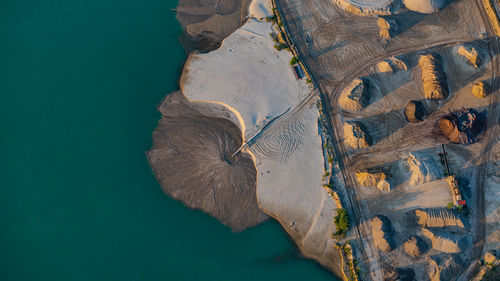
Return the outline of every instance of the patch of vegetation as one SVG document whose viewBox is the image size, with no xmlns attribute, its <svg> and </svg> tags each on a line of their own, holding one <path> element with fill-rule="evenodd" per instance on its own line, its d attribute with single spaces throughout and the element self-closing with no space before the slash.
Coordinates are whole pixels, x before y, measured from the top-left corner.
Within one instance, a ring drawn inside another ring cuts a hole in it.
<svg viewBox="0 0 500 281">
<path fill-rule="evenodd" d="M 272 15 L 274 16 L 269 16 L 265 18 L 266 22 L 276 22 L 277 20 L 277 19 L 276 15 Z"/>
<path fill-rule="evenodd" d="M 337 230 L 334 235 L 343 236 L 346 234 L 350 224 L 348 214 L 346 209 L 342 208 L 337 210 L 337 214 L 334 219 L 334 222 L 337 228 Z"/>
<path fill-rule="evenodd" d="M 289 48 L 287 44 L 283 43 L 276 43 L 274 46 L 275 49 L 279 51 L 281 51 L 281 50 Z"/>
<path fill-rule="evenodd" d="M 299 59 L 295 56 L 294 55 L 290 61 L 290 65 L 293 65 L 297 64 L 299 60 L 297 60 Z"/>
<path fill-rule="evenodd" d="M 448 209 L 452 209 L 454 206 L 452 202 L 449 202 L 446 207 Z"/>
<path fill-rule="evenodd" d="M 327 161 L 329 162 L 327 163 L 331 163 L 335 160 L 334 159 L 333 157 L 328 157 Z"/>
<path fill-rule="evenodd" d="M 306 79 L 306 83 L 311 84 L 312 84 L 312 83 L 311 79 Z"/>
</svg>

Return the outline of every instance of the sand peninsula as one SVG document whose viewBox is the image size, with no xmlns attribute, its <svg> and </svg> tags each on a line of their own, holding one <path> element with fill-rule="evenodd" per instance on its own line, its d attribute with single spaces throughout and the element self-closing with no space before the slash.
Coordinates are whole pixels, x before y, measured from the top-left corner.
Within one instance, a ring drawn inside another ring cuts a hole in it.
<svg viewBox="0 0 500 281">
<path fill-rule="evenodd" d="M 322 139 L 318 131 L 317 91 L 304 79 L 296 79 L 290 62 L 294 57 L 288 50 L 276 50 L 274 36 L 279 33 L 276 22 L 269 19 L 273 17 L 270 1 L 254 0 L 249 7 L 249 15 L 243 25 L 224 39 L 218 48 L 207 53 L 191 52 L 184 67 L 180 81 L 180 91 L 166 97 L 159 108 L 163 116 L 153 135 L 154 144 L 148 155 L 151 166 L 165 193 L 183 202 L 189 207 L 203 210 L 238 232 L 266 220 L 268 215 L 279 221 L 306 257 L 314 258 L 337 275 L 341 277 L 339 251 L 332 236 L 336 229 L 333 218 L 336 214 L 337 204 L 329 191 L 323 187 L 325 166 Z M 233 156 L 244 142 L 245 146 Z"/>
<path fill-rule="evenodd" d="M 147 157 L 164 192 L 192 207 L 206 211 L 237 232 L 271 218 L 278 220 L 306 257 L 313 258 L 344 280 L 479 280 L 495 280 L 498 276 L 499 231 L 500 127 L 500 98 L 498 20 L 497 7 L 489 1 L 463 0 L 305 0 L 203 1 L 199 3 L 181 0 L 178 18 L 190 14 L 195 23 L 180 20 L 193 41 L 210 40 L 210 52 L 189 54 L 180 81 L 180 91 L 166 97 L 159 108 L 163 116 L 153 135 L 154 145 Z M 298 62 L 308 79 L 296 79 L 290 65 Z"/>
</svg>

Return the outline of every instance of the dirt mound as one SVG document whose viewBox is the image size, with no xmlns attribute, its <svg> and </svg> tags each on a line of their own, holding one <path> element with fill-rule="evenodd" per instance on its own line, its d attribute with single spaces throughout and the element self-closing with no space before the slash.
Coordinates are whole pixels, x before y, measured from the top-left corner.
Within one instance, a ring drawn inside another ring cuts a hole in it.
<svg viewBox="0 0 500 281">
<path fill-rule="evenodd" d="M 410 10 L 422 13 L 427 13 L 427 14 L 436 12 L 443 8 L 446 4 L 448 0 L 404 0 L 404 5 Z"/>
<path fill-rule="evenodd" d="M 433 248 L 442 252 L 447 253 L 458 253 L 462 252 L 457 242 L 444 237 L 435 235 L 434 233 L 427 229 L 423 228 L 422 231 L 422 235 L 426 237 L 430 240 L 432 244 L 432 248 Z"/>
<path fill-rule="evenodd" d="M 352 122 L 344 122 L 344 141 L 347 146 L 355 149 L 366 148 L 371 145 L 371 139 L 366 130 L 366 129 L 362 123 L 357 121 Z"/>
<path fill-rule="evenodd" d="M 408 255 L 415 257 L 415 256 L 419 256 L 423 253 L 427 251 L 428 247 L 424 240 L 417 236 L 415 237 L 410 237 L 403 245 L 404 249 Z"/>
<path fill-rule="evenodd" d="M 376 187 L 381 191 L 390 191 L 391 187 L 391 186 L 385 174 L 381 172 L 369 173 L 371 172 L 361 171 L 356 171 L 356 178 L 359 184 L 365 187 Z"/>
<path fill-rule="evenodd" d="M 415 154 L 409 153 L 407 160 L 403 163 L 403 167 L 410 172 L 410 178 L 408 182 L 409 185 L 413 186 L 427 182 L 437 179 L 438 175 L 440 174 L 439 170 L 435 164 L 433 159 L 429 156 L 425 154 Z"/>
<path fill-rule="evenodd" d="M 407 65 L 401 60 L 395 57 L 391 57 L 387 59 L 378 63 L 376 67 L 376 70 L 380 73 L 393 73 L 399 71 L 407 71 Z"/>
<path fill-rule="evenodd" d="M 478 114 L 473 108 L 466 110 L 455 112 L 443 117 L 439 121 L 439 126 L 442 132 L 451 142 L 465 144 L 469 143 L 473 143 L 481 139 L 485 126 L 485 121 L 483 116 Z"/>
<path fill-rule="evenodd" d="M 191 208 L 200 209 L 213 216 L 236 231 L 240 231 L 264 221 L 267 217 L 258 207 L 256 196 L 256 169 L 252 157 L 246 153 L 241 153 L 232 158 L 232 154 L 242 144 L 241 132 L 235 124 L 225 119 L 205 116 L 201 110 L 197 109 L 195 104 L 188 101 L 179 91 L 166 97 L 159 108 L 162 114 L 162 118 L 153 134 L 153 147 L 148 153 L 148 159 L 155 175 L 165 193 L 183 202 Z"/>
<path fill-rule="evenodd" d="M 393 20 L 387 19 L 383 17 L 379 17 L 378 20 L 379 32 L 379 36 L 384 39 L 388 39 L 392 38 L 392 35 L 396 32 L 397 26 L 395 21 Z"/>
<path fill-rule="evenodd" d="M 480 57 L 479 52 L 474 48 L 475 47 L 462 45 L 458 47 L 457 52 L 468 64 L 476 68 L 481 65 L 482 60 Z"/>
<path fill-rule="evenodd" d="M 489 88 L 487 84 L 486 84 L 482 81 L 477 81 L 479 82 L 475 82 L 472 86 L 472 94 L 476 97 L 480 98 L 484 98 L 488 95 L 489 91 Z"/>
<path fill-rule="evenodd" d="M 428 260 L 428 274 L 430 281 L 442 281 L 455 280 L 456 277 L 459 276 L 463 269 L 463 263 L 458 256 L 445 255 L 447 256 L 433 257 Z"/>
<path fill-rule="evenodd" d="M 447 85 L 445 76 L 440 64 L 440 60 L 435 55 L 429 54 L 425 54 L 420 56 L 419 60 L 419 64 L 421 71 L 422 84 L 425 98 L 428 99 L 443 99 L 447 97 L 448 93 Z"/>
<path fill-rule="evenodd" d="M 369 81 L 365 79 L 356 78 L 344 89 L 339 98 L 339 104 L 344 110 L 358 111 L 362 110 L 368 103 L 370 98 L 369 87 Z"/>
<path fill-rule="evenodd" d="M 394 248 L 394 243 L 392 237 L 392 227 L 390 219 L 384 216 L 380 215 L 373 218 L 370 223 L 372 230 L 372 236 L 376 247 L 385 253 L 391 252 Z"/>
<path fill-rule="evenodd" d="M 417 224 L 426 227 L 449 227 L 457 229 L 464 229 L 464 225 L 461 219 L 450 212 L 445 210 L 433 211 L 428 211 L 416 209 L 415 213 L 417 220 Z"/>
<path fill-rule="evenodd" d="M 384 264 L 382 269 L 383 273 L 384 281 L 411 281 L 415 280 L 415 273 L 413 269 L 411 268 L 395 268 L 390 265 L 386 263 L 387 264 Z"/>
<path fill-rule="evenodd" d="M 424 105 L 419 101 L 410 101 L 407 105 L 405 109 L 405 116 L 407 120 L 411 123 L 416 123 L 420 122 L 424 120 L 426 116 L 426 113 Z"/>
</svg>

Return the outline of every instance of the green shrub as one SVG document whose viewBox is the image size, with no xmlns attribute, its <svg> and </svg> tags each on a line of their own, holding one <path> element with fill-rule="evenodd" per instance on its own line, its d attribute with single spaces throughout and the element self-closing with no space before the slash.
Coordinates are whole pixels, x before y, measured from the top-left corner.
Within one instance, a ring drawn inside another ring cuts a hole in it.
<svg viewBox="0 0 500 281">
<path fill-rule="evenodd" d="M 337 210 L 337 214 L 334 219 L 334 222 L 337 228 L 336 235 L 341 235 L 341 236 L 345 235 L 349 227 L 349 218 L 346 209 L 342 208 Z"/>
<path fill-rule="evenodd" d="M 294 56 L 290 61 L 290 65 L 294 65 L 298 63 L 298 61 L 299 61 L 297 57 Z"/>
<path fill-rule="evenodd" d="M 452 209 L 454 205 L 453 204 L 452 202 L 449 202 L 446 207 L 448 208 L 446 209 Z"/>
<path fill-rule="evenodd" d="M 274 45 L 274 48 L 279 51 L 284 49 L 288 48 L 288 45 L 287 45 L 283 43 L 278 43 Z"/>
</svg>

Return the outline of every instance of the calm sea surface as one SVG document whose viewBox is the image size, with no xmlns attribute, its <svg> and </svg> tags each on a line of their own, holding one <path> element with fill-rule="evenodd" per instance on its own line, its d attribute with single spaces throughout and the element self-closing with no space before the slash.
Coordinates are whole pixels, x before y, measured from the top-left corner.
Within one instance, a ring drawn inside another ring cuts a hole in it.
<svg viewBox="0 0 500 281">
<path fill-rule="evenodd" d="M 178 3 L 173 0 L 115 1 L 103 0 L 0 0 L 0 281 L 153 280 L 335 280 L 330 274 L 311 261 L 301 259 L 292 244 L 276 222 L 269 222 L 241 233 L 235 233 L 212 218 L 198 211 L 190 210 L 162 193 L 146 161 L 145 152 L 151 147 L 151 134 L 160 116 L 155 107 L 165 94 L 175 90 L 185 54 L 178 42 L 180 28 L 171 9 Z"/>
</svg>

